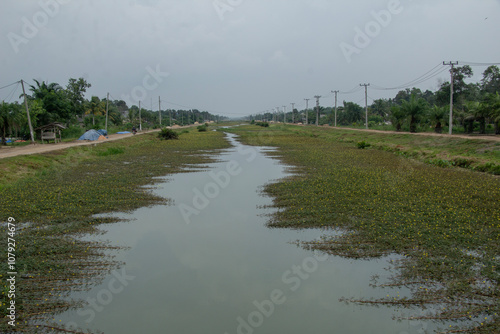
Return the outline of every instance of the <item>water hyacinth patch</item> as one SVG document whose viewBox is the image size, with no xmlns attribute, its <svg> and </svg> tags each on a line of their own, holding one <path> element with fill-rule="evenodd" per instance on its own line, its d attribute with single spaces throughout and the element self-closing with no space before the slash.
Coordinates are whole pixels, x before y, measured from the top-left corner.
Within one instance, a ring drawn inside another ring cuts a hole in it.
<svg viewBox="0 0 500 334">
<path fill-rule="evenodd" d="M 433 315 L 425 315 L 425 319 L 457 321 L 457 325 L 445 330 L 490 333 L 500 330 L 497 314 L 500 310 L 499 295 L 500 181 L 497 177 L 455 167 L 441 168 L 418 161 L 424 150 L 433 146 L 434 139 L 438 147 L 437 151 L 452 161 L 463 162 L 457 158 L 467 150 L 477 152 L 469 154 L 479 160 L 496 159 L 493 155 L 479 153 L 487 143 L 476 141 L 461 144 L 466 140 L 450 138 L 432 138 L 409 136 L 371 134 L 279 125 L 264 129 L 256 127 L 239 127 L 234 129 L 244 143 L 258 145 L 263 132 L 270 132 L 267 145 L 277 147 L 278 151 L 269 153 L 295 168 L 296 174 L 279 182 L 267 185 L 264 192 L 274 197 L 274 204 L 279 210 L 270 217 L 269 225 L 273 227 L 299 228 L 322 228 L 345 232 L 338 237 L 326 237 L 322 241 L 302 242 L 302 246 L 349 258 L 371 258 L 397 253 L 401 258 L 395 261 L 392 281 L 379 284 L 388 287 L 409 287 L 413 293 L 411 297 L 374 300 L 355 300 L 347 298 L 348 302 L 404 307 L 425 306 L 433 310 Z M 383 142 L 388 148 L 405 145 L 404 152 L 420 152 L 404 156 L 395 154 L 396 150 L 358 150 L 356 143 L 367 139 L 376 146 Z"/>
<path fill-rule="evenodd" d="M 185 171 L 184 167 L 197 164 L 202 166 L 213 161 L 210 156 L 229 146 L 222 133 L 214 132 L 199 134 L 195 131 L 190 131 L 174 141 L 162 141 L 154 134 L 147 134 L 96 146 L 79 147 L 31 157 L 20 157 L 0 160 L 0 170 L 12 170 L 12 175 L 1 179 L 0 202 L 2 217 L 15 217 L 21 228 L 16 236 L 17 248 L 17 266 L 19 275 L 16 288 L 20 291 L 16 300 L 18 307 L 16 329 L 25 333 L 57 332 L 58 324 L 51 323 L 54 314 L 79 305 L 78 301 L 69 301 L 64 298 L 70 291 L 87 290 L 96 284 L 111 270 L 120 265 L 109 254 L 115 247 L 109 245 L 82 241 L 78 236 L 98 232 L 95 226 L 116 222 L 115 218 L 96 218 L 94 214 L 129 211 L 145 206 L 159 204 L 168 204 L 170 200 L 153 195 L 145 186 L 153 186 L 157 177 Z M 8 272 L 6 261 L 1 261 L 0 268 L 2 273 Z M 3 321 L 0 325 L 0 331 L 13 330 Z M 7 287 L 6 276 L 1 276 L 2 292 Z M 7 250 L 7 238 L 1 238 L 2 249 Z M 2 305 L 9 300 L 4 293 L 0 298 Z M 26 166 L 17 172 L 12 166 Z M 5 312 L 6 308 L 2 306 L 1 311 Z"/>
</svg>

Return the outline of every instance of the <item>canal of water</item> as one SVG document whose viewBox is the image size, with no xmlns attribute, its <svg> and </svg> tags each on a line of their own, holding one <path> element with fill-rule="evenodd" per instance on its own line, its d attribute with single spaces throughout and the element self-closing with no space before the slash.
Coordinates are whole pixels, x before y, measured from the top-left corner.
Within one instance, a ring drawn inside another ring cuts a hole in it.
<svg viewBox="0 0 500 334">
<path fill-rule="evenodd" d="M 341 297 L 367 298 L 403 295 L 405 291 L 376 289 L 369 287 L 372 275 L 386 276 L 387 259 L 368 261 L 347 260 L 305 250 L 291 243 L 296 240 L 313 240 L 326 232 L 319 230 L 298 231 L 283 229 L 270 229 L 265 226 L 268 216 L 274 209 L 262 208 L 272 204 L 272 199 L 261 195 L 260 189 L 263 185 L 288 175 L 285 167 L 264 154 L 270 148 L 245 146 L 237 142 L 234 135 L 228 134 L 233 147 L 222 152 L 217 163 L 210 164 L 208 169 L 170 176 L 158 184 L 154 192 L 173 201 L 172 205 L 143 208 L 129 214 L 118 214 L 127 221 L 102 227 L 106 234 L 92 238 L 98 240 L 110 240 L 110 244 L 131 247 L 116 253 L 117 259 L 125 263 L 121 268 L 114 271 L 100 284 L 88 292 L 76 293 L 71 297 L 84 299 L 89 303 L 81 309 L 65 312 L 55 319 L 68 330 L 78 328 L 121 334 L 154 333 L 208 333 L 212 334 L 255 333 L 338 333 L 411 334 L 432 331 L 433 323 L 396 321 L 392 317 L 401 315 L 401 311 L 384 307 L 366 307 L 338 302 Z M 403 314 L 422 315 L 419 310 Z"/>
</svg>

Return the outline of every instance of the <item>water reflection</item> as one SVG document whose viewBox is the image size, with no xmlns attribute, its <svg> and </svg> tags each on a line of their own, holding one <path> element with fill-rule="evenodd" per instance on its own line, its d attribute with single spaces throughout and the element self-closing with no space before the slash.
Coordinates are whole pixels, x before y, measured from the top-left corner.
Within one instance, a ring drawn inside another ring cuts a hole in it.
<svg viewBox="0 0 500 334">
<path fill-rule="evenodd" d="M 119 245 L 131 246 L 129 250 L 119 252 L 116 257 L 127 264 L 119 272 L 123 280 L 117 279 L 116 273 L 89 292 L 73 295 L 93 302 L 83 309 L 62 314 L 58 319 L 70 329 L 75 325 L 108 333 L 304 333 L 420 333 L 431 328 L 430 324 L 392 321 L 392 317 L 397 311 L 391 309 L 348 305 L 338 302 L 341 297 L 379 297 L 398 292 L 375 290 L 369 287 L 370 276 L 377 274 L 383 277 L 387 274 L 383 269 L 387 259 L 372 261 L 354 261 L 324 256 L 307 251 L 288 243 L 297 239 L 311 240 L 320 236 L 323 231 L 316 230 L 296 231 L 265 228 L 267 210 L 256 208 L 271 204 L 271 199 L 259 195 L 258 188 L 268 182 L 286 176 L 285 167 L 262 154 L 264 149 L 240 145 L 232 135 L 228 135 L 234 146 L 222 153 L 220 162 L 210 165 L 210 170 L 171 176 L 154 191 L 160 195 L 174 200 L 174 205 L 145 208 L 120 216 L 130 221 L 102 227 L 107 233 L 102 238 Z M 194 209 L 186 220 L 185 207 Z M 218 183 L 214 175 L 222 177 Z"/>
</svg>

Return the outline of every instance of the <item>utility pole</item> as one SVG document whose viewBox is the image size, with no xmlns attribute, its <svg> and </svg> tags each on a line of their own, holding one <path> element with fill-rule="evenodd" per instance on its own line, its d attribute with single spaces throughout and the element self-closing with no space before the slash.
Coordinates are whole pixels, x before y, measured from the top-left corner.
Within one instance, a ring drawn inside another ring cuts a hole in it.
<svg viewBox="0 0 500 334">
<path fill-rule="evenodd" d="M 335 112 L 335 127 L 337 127 L 337 94 L 340 92 L 337 90 L 331 92 L 335 94 L 335 110 L 334 108 Z"/>
<path fill-rule="evenodd" d="M 286 124 L 286 106 L 283 106 L 284 120 L 284 124 Z"/>
<path fill-rule="evenodd" d="M 319 98 L 320 100 L 321 96 L 315 96 L 316 102 L 316 125 L 318 128 L 319 124 L 320 108 Z"/>
<path fill-rule="evenodd" d="M 360 84 L 360 86 L 364 86 L 365 88 L 365 124 L 367 130 L 368 128 L 368 103 L 367 88 L 371 85 L 369 84 Z"/>
<path fill-rule="evenodd" d="M 169 116 L 170 120 L 169 121 L 170 127 L 172 127 L 172 111 L 173 110 L 169 109 Z"/>
<path fill-rule="evenodd" d="M 29 124 L 30 134 L 32 144 L 35 144 L 34 133 L 31 121 L 30 116 L 29 110 L 27 102 L 27 97 L 25 91 L 24 82 L 22 79 L 21 82 L 24 98 L 24 102 L 26 110 L 28 123 Z"/>
<path fill-rule="evenodd" d="M 450 94 L 450 106 L 449 125 L 449 135 L 452 135 L 453 131 L 453 111 L 454 83 L 454 65 L 458 65 L 458 61 L 454 62 L 451 61 L 447 63 L 443 61 L 443 65 L 447 66 L 451 66 L 450 73 L 451 73 Z"/>
<path fill-rule="evenodd" d="M 141 110 L 141 101 L 139 101 L 139 122 L 140 122 L 139 126 L 139 130 L 142 131 L 142 125 Z"/>
<path fill-rule="evenodd" d="M 162 125 L 162 121 L 161 108 L 161 97 L 159 97 L 159 115 L 160 129 Z"/>
<path fill-rule="evenodd" d="M 310 99 L 304 99 L 306 102 L 306 106 L 305 117 L 306 115 L 305 125 L 308 125 L 308 104 Z"/>
<path fill-rule="evenodd" d="M 105 128 L 106 132 L 108 129 L 108 120 L 109 104 L 109 92 L 107 93 L 106 108 L 106 113 Z"/>
<path fill-rule="evenodd" d="M 291 103 L 292 107 L 292 123 L 294 124 L 295 123 L 294 118 L 294 111 L 295 107 L 294 109 L 295 103 Z"/>
</svg>

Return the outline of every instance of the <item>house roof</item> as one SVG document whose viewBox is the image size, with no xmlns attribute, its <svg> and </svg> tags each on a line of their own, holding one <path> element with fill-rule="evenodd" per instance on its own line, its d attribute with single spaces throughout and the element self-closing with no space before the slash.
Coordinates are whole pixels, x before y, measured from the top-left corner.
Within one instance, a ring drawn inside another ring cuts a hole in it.
<svg viewBox="0 0 500 334">
<path fill-rule="evenodd" d="M 41 130 L 58 129 L 66 129 L 66 125 L 65 127 L 62 123 L 56 122 L 48 124 L 47 125 L 41 126 L 35 129 L 36 130 Z"/>
</svg>

